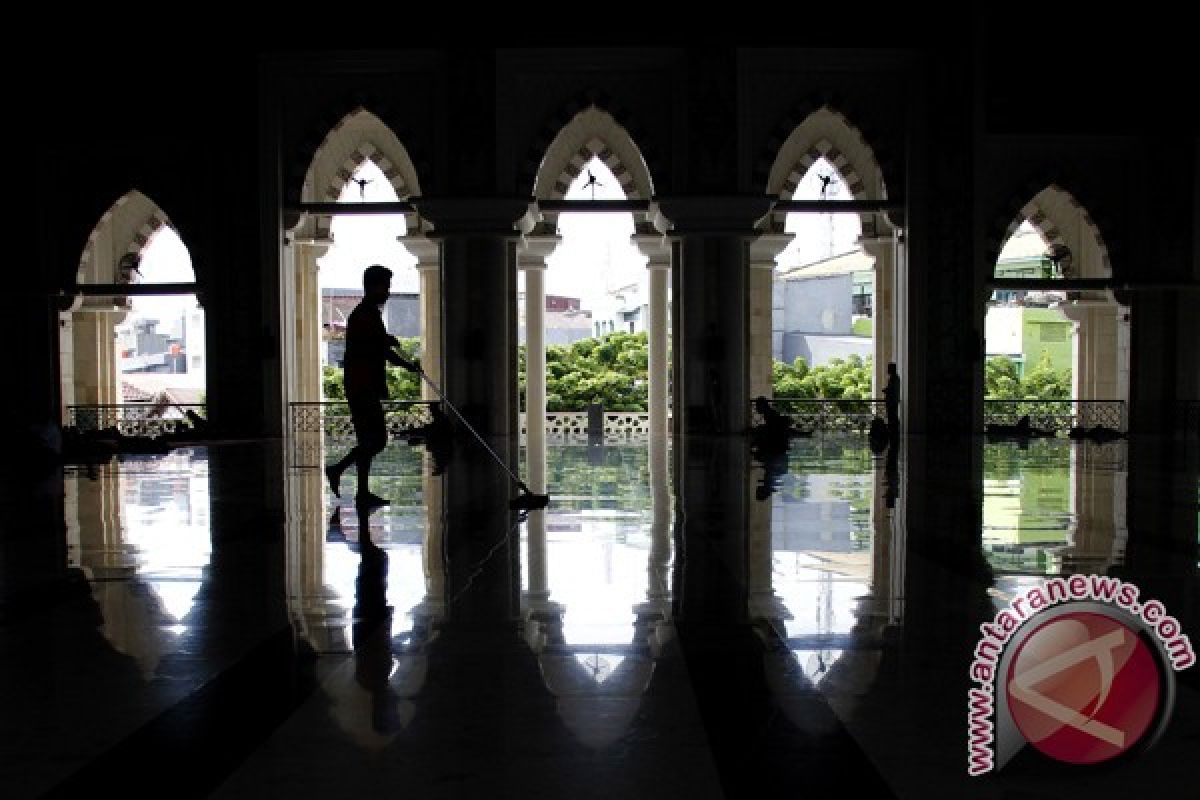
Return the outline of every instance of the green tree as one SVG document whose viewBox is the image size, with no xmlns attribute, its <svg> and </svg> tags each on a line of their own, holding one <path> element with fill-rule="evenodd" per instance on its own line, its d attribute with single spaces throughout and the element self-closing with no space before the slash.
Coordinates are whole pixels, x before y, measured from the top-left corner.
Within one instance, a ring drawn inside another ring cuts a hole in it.
<svg viewBox="0 0 1200 800">
<path fill-rule="evenodd" d="M 776 360 L 772 365 L 773 390 L 776 397 L 807 399 L 867 399 L 871 397 L 872 373 L 872 359 L 853 354 L 844 359 L 834 358 L 827 364 L 810 368 L 804 359 L 799 357 L 790 365 Z"/>
<path fill-rule="evenodd" d="M 1071 394 L 1071 369 L 1055 370 L 1048 352 L 1043 351 L 1038 363 L 1034 368 L 1028 371 L 1021 382 L 1022 399 L 1037 400 L 1054 400 L 1069 399 Z"/>
<path fill-rule="evenodd" d="M 584 339 L 569 345 L 551 345 L 546 348 L 546 377 L 547 411 L 580 411 L 592 403 L 601 403 L 608 411 L 647 411 L 647 376 L 648 360 L 647 337 L 645 333 L 612 332 L 599 338 Z M 526 359 L 525 346 L 519 348 L 519 387 L 523 406 L 526 390 Z"/>
<path fill-rule="evenodd" d="M 1020 399 L 1020 380 L 1016 365 L 1008 356 L 995 356 L 987 359 L 985 366 L 985 398 L 990 399 Z"/>
<path fill-rule="evenodd" d="M 1019 377 L 1016 365 L 1008 356 L 994 356 L 987 359 L 985 366 L 985 399 L 1012 400 L 1058 400 L 1070 398 L 1072 377 L 1070 368 L 1054 370 L 1049 355 L 1044 350 L 1038 364 L 1028 371 L 1023 378 Z"/>
</svg>

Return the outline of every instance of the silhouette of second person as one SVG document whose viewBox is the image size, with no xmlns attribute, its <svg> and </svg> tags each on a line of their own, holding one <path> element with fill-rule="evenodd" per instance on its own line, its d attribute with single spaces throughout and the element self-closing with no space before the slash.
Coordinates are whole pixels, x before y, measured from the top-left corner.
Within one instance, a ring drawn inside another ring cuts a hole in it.
<svg viewBox="0 0 1200 800">
<path fill-rule="evenodd" d="M 387 332 L 382 317 L 382 310 L 389 297 L 392 271 L 381 265 L 370 265 L 363 273 L 364 298 L 351 313 L 347 323 L 343 384 L 357 440 L 356 445 L 337 463 L 327 466 L 325 471 L 332 491 L 340 498 L 340 477 L 351 464 L 356 465 L 357 481 L 356 506 L 370 508 L 386 505 L 388 501 L 370 491 L 369 482 L 372 459 L 386 447 L 387 434 L 383 403 L 388 397 L 386 366 L 389 362 L 414 372 L 420 371 L 419 362 L 406 360 L 393 349 L 401 343 Z"/>
</svg>

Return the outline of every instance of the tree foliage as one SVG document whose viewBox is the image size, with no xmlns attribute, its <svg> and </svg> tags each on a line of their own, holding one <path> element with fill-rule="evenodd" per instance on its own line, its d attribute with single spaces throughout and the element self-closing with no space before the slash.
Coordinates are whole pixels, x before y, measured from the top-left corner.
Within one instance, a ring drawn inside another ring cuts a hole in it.
<svg viewBox="0 0 1200 800">
<path fill-rule="evenodd" d="M 1006 356 L 995 356 L 987 359 L 985 367 L 985 397 L 989 399 L 1012 400 L 1061 400 L 1070 398 L 1072 389 L 1072 377 L 1070 368 L 1055 369 L 1047 352 L 1043 351 L 1038 363 L 1022 377 L 1018 376 L 1016 364 Z"/>
<path fill-rule="evenodd" d="M 590 403 L 599 403 L 611 411 L 647 411 L 647 378 L 648 360 L 647 337 L 645 333 L 612 332 L 599 338 L 584 339 L 568 345 L 551 345 L 546 348 L 546 387 L 547 411 L 577 411 L 585 409 Z M 523 345 L 520 354 L 520 386 L 522 399 L 525 391 L 525 354 Z"/>
<path fill-rule="evenodd" d="M 872 395 L 872 357 L 864 359 L 855 353 L 844 359 L 835 357 L 827 364 L 811 368 L 802 357 L 797 357 L 791 365 L 776 360 L 773 364 L 773 390 L 776 397 L 811 399 L 869 399 Z"/>
</svg>

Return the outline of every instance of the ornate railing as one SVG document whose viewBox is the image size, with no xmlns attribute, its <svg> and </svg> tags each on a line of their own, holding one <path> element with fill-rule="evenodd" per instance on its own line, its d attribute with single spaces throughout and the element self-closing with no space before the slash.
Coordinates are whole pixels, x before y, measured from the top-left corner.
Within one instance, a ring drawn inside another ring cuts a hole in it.
<svg viewBox="0 0 1200 800">
<path fill-rule="evenodd" d="M 1076 400 L 984 400 L 984 424 L 1016 424 L 1021 417 L 1029 415 L 1031 427 L 1065 433 L 1073 427 L 1091 428 L 1098 425 L 1124 432 L 1126 428 L 1124 401 Z M 881 399 L 817 399 L 777 397 L 769 401 L 776 411 L 789 417 L 795 426 L 803 430 L 858 432 L 867 432 L 873 417 L 886 418 L 886 402 Z M 763 422 L 757 412 L 753 412 L 753 424 Z"/>
<path fill-rule="evenodd" d="M 768 402 L 776 411 L 790 418 L 794 427 L 804 430 L 853 432 L 866 433 L 874 416 L 886 420 L 886 402 L 881 399 L 819 399 L 776 397 Z M 752 405 L 752 423 L 756 425 L 764 422 Z"/>
<path fill-rule="evenodd" d="M 608 411 L 603 413 L 603 438 L 606 443 L 632 444 L 646 442 L 649 437 L 649 412 Z M 545 419 L 547 442 L 557 444 L 587 444 L 590 440 L 588 411 L 576 412 L 546 412 Z M 520 433 L 523 441 L 528 431 L 526 413 L 520 413 Z"/>
<path fill-rule="evenodd" d="M 344 401 L 326 401 L 322 402 L 294 402 L 289 404 L 290 463 L 293 468 L 313 468 L 321 466 L 322 458 L 337 458 L 354 445 L 355 434 L 348 403 Z M 389 438 L 402 438 L 432 421 L 431 407 L 434 403 L 425 401 L 385 401 L 383 405 L 386 425 Z"/>
<path fill-rule="evenodd" d="M 351 440 L 355 436 L 348 403 L 344 401 L 327 401 L 323 402 L 290 402 L 290 431 L 295 434 L 304 433 L 324 433 L 325 437 L 337 440 Z M 403 435 L 432 422 L 430 407 L 434 403 L 426 401 L 385 401 L 383 405 L 387 429 L 390 436 Z"/>
<path fill-rule="evenodd" d="M 152 437 L 167 433 L 173 433 L 179 425 L 188 426 L 186 412 L 190 410 L 204 417 L 207 407 L 203 404 L 165 404 L 147 403 L 100 405 L 71 405 L 67 407 L 67 424 L 83 432 L 115 428 L 124 436 L 143 436 Z"/>
<path fill-rule="evenodd" d="M 1092 428 L 1098 425 L 1118 431 L 1125 432 L 1126 426 L 1124 402 L 1119 400 L 992 400 L 984 400 L 984 424 L 1015 425 L 1021 417 L 1028 415 L 1031 427 L 1065 433 L 1074 427 Z"/>
</svg>

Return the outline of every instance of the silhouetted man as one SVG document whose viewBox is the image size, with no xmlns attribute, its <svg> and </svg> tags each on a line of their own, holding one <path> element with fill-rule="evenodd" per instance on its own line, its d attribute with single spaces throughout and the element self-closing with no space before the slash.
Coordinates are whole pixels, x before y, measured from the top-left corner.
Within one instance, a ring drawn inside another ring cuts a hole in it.
<svg viewBox="0 0 1200 800">
<path fill-rule="evenodd" d="M 382 318 L 382 309 L 389 296 L 392 271 L 380 265 L 371 265 L 363 273 L 364 297 L 348 318 L 344 362 L 344 389 L 357 439 L 356 446 L 340 461 L 325 468 L 329 484 L 336 497 L 340 497 L 340 477 L 351 463 L 356 464 L 357 480 L 356 506 L 370 508 L 384 505 L 389 501 L 369 491 L 369 477 L 372 460 L 386 446 L 387 434 L 382 402 L 388 397 L 385 366 L 389 362 L 415 372 L 419 370 L 419 363 L 408 361 L 393 350 L 400 342 L 387 333 Z"/>
<path fill-rule="evenodd" d="M 895 363 L 890 361 L 887 367 L 888 381 L 883 391 L 886 408 L 888 432 L 891 437 L 898 437 L 900 429 L 899 413 L 900 395 L 900 381 Z"/>
</svg>

